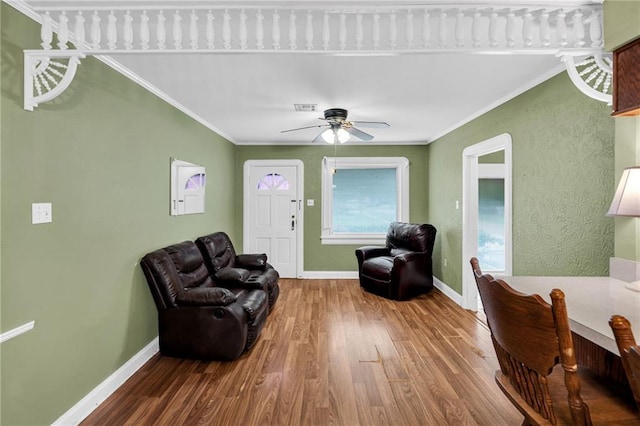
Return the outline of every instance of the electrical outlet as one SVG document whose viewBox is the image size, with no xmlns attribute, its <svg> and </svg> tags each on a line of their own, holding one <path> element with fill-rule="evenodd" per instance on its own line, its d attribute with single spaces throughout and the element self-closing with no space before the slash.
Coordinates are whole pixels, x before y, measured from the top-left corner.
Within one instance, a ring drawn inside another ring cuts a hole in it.
<svg viewBox="0 0 640 426">
<path fill-rule="evenodd" d="M 314 199 L 307 199 L 307 206 L 314 206 Z"/>
<path fill-rule="evenodd" d="M 447 267 L 447 263 L 448 263 L 446 258 L 444 259 L 443 260 L 443 266 L 446 267 Z"/>
<path fill-rule="evenodd" d="M 32 203 L 32 224 L 37 224 L 48 223 L 52 222 L 52 203 Z"/>
</svg>

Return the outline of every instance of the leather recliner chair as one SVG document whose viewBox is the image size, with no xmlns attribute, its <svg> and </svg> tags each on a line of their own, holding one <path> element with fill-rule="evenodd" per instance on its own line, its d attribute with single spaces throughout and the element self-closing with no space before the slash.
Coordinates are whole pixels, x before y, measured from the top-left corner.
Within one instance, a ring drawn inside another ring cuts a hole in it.
<svg viewBox="0 0 640 426">
<path fill-rule="evenodd" d="M 398 222 L 392 222 L 389 227 L 387 234 L 385 247 L 377 246 L 366 246 L 356 249 L 355 253 L 358 261 L 360 285 L 365 290 L 393 300 L 404 300 L 429 291 L 433 288 L 432 256 L 436 233 L 436 228 L 429 224 L 413 224 Z"/>
<path fill-rule="evenodd" d="M 143 257 L 140 263 L 158 310 L 159 338 L 160 353 L 164 355 L 185 358 L 213 360 L 234 360 L 255 344 L 266 321 L 268 310 L 267 294 L 261 289 L 227 288 L 217 286 L 210 276 L 199 249 L 191 240 L 150 252 Z"/>
<path fill-rule="evenodd" d="M 279 295 L 279 273 L 268 263 L 266 254 L 236 254 L 234 247 L 228 235 L 224 232 L 218 232 L 197 238 L 195 242 L 202 254 L 210 274 L 220 286 L 227 287 L 262 288 L 268 295 L 269 312 L 272 311 Z"/>
</svg>

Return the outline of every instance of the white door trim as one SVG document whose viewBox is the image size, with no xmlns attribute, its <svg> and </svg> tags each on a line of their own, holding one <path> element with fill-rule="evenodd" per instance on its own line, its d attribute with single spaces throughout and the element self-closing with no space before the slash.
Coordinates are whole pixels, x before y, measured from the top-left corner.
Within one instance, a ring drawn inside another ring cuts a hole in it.
<svg viewBox="0 0 640 426">
<path fill-rule="evenodd" d="M 478 157 L 497 151 L 504 150 L 505 207 L 505 275 L 512 275 L 512 139 L 510 134 L 505 133 L 465 148 L 462 154 L 463 166 L 463 194 L 462 213 L 463 217 L 462 240 L 462 307 L 466 309 L 477 310 L 478 302 L 478 294 L 476 285 L 469 262 L 471 257 L 477 256 L 477 244 L 478 222 L 477 212 L 478 174 Z"/>
<path fill-rule="evenodd" d="M 296 234 L 296 277 L 301 278 L 303 274 L 304 258 L 303 240 L 304 232 L 304 214 L 303 197 L 304 191 L 303 187 L 304 181 L 304 163 L 300 160 L 281 160 L 275 159 L 273 160 L 249 160 L 245 161 L 243 169 L 243 248 L 249 246 L 249 209 L 248 211 L 250 190 L 249 173 L 251 167 L 258 166 L 271 166 L 275 167 L 288 166 L 296 167 L 296 174 L 297 178 L 296 187 L 296 198 L 298 201 L 298 208 Z"/>
</svg>

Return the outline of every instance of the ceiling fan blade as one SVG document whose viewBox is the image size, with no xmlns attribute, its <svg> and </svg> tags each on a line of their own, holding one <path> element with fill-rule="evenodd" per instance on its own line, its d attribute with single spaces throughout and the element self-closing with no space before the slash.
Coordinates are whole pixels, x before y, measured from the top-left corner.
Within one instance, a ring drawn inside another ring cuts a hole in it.
<svg viewBox="0 0 640 426">
<path fill-rule="evenodd" d="M 353 136 L 360 139 L 365 141 L 369 141 L 373 139 L 374 138 L 373 136 L 358 129 L 354 127 L 346 127 L 343 129 Z"/>
<path fill-rule="evenodd" d="M 280 133 L 284 133 L 294 131 L 306 129 L 311 128 L 324 127 L 327 125 L 310 125 L 312 126 L 307 126 L 303 127 L 290 129 L 281 131 Z"/>
<path fill-rule="evenodd" d="M 351 121 L 351 123 L 360 127 L 377 128 L 385 128 L 389 127 L 389 124 L 385 122 L 373 121 Z"/>
</svg>

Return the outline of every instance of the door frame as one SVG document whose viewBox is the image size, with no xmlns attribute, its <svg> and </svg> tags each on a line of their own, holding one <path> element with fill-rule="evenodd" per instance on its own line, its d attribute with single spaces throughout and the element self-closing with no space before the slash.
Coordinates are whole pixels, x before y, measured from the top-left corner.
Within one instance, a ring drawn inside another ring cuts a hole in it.
<svg viewBox="0 0 640 426">
<path fill-rule="evenodd" d="M 249 201 L 250 188 L 249 183 L 250 167 L 275 167 L 292 166 L 296 167 L 296 196 L 298 207 L 296 221 L 296 233 L 295 237 L 296 249 L 296 277 L 301 279 L 303 275 L 304 257 L 304 205 L 303 201 L 304 187 L 304 163 L 298 159 L 289 160 L 279 159 L 267 160 L 245 160 L 243 168 L 243 248 L 249 246 Z"/>
<path fill-rule="evenodd" d="M 478 304 L 478 292 L 469 262 L 471 257 L 477 256 L 478 216 L 477 212 L 478 198 L 478 157 L 498 151 L 504 150 L 505 209 L 505 275 L 512 275 L 512 139 L 510 134 L 505 133 L 468 147 L 464 149 L 462 155 L 463 163 L 462 242 L 462 307 L 466 309 L 477 310 Z"/>
</svg>

